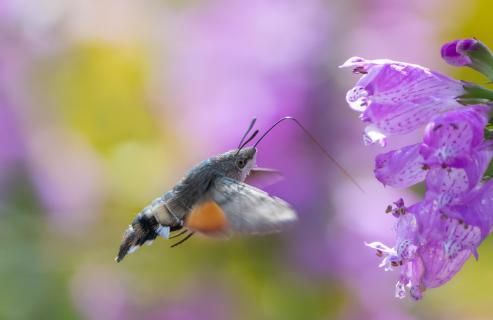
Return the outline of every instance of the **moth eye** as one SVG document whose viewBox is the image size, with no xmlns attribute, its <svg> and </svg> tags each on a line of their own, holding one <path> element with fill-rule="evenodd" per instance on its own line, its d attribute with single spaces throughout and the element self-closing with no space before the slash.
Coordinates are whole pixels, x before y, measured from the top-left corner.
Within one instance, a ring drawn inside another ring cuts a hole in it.
<svg viewBox="0 0 493 320">
<path fill-rule="evenodd" d="M 237 162 L 237 167 L 241 169 L 245 167 L 246 163 L 247 162 L 243 159 L 239 159 Z"/>
</svg>

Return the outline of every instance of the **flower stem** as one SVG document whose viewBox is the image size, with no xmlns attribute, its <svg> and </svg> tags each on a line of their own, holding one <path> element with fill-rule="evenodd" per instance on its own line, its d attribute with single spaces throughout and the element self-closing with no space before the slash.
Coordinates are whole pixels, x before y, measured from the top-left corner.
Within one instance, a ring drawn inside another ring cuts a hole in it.
<svg viewBox="0 0 493 320">
<path fill-rule="evenodd" d="M 461 95 L 462 96 L 457 97 L 457 101 L 465 105 L 476 104 L 488 104 L 493 103 L 493 90 L 487 88 L 476 84 L 467 82 L 463 82 L 464 86 L 465 94 Z"/>
</svg>

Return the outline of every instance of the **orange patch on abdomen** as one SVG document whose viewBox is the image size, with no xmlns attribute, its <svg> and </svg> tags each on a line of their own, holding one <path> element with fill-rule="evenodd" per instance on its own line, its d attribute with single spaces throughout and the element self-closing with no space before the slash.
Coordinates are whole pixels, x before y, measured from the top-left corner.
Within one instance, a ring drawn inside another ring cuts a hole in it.
<svg viewBox="0 0 493 320">
<path fill-rule="evenodd" d="M 196 231 L 207 234 L 221 233 L 226 230 L 228 226 L 228 222 L 225 215 L 223 211 L 216 202 L 212 201 L 207 201 L 196 207 L 191 212 L 186 219 L 185 226 L 190 229 Z"/>
</svg>

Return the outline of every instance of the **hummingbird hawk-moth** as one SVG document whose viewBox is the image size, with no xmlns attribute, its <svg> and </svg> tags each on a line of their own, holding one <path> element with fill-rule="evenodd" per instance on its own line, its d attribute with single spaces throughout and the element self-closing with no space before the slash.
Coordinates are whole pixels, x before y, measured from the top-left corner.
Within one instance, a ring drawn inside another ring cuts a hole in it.
<svg viewBox="0 0 493 320">
<path fill-rule="evenodd" d="M 267 234 L 281 231 L 297 220 L 297 214 L 288 203 L 261 190 L 245 182 L 248 177 L 257 177 L 278 178 L 279 174 L 275 170 L 256 168 L 256 145 L 278 124 L 287 119 L 295 121 L 334 163 L 355 183 L 346 171 L 339 165 L 298 121 L 291 117 L 285 117 L 278 121 L 262 135 L 252 147 L 245 147 L 258 133 L 257 129 L 246 139 L 255 124 L 254 118 L 236 149 L 212 157 L 195 165 L 172 189 L 153 201 L 139 213 L 125 231 L 116 260 L 119 263 L 128 253 L 132 253 L 144 244 L 150 244 L 158 236 L 168 239 L 184 235 L 182 239 L 176 243 L 172 247 L 184 242 L 195 233 L 218 237 L 228 237 L 234 234 Z M 185 229 L 173 237 L 169 233 Z"/>
</svg>

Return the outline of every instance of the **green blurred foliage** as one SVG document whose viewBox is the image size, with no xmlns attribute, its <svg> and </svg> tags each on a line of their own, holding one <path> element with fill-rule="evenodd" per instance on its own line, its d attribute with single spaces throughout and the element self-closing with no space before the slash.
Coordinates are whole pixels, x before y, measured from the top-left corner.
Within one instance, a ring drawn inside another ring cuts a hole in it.
<svg viewBox="0 0 493 320">
<path fill-rule="evenodd" d="M 73 307 L 69 290 L 67 284 L 71 274 L 65 263 L 67 256 L 62 260 L 60 256 L 55 260 L 48 260 L 44 253 L 55 249 L 54 243 L 45 240 L 49 228 L 45 227 L 42 213 L 43 209 L 37 201 L 37 197 L 24 168 L 13 174 L 10 181 L 7 201 L 3 202 L 0 211 L 0 251 L 2 256 L 0 260 L 0 319 L 77 319 L 77 314 Z"/>
</svg>

